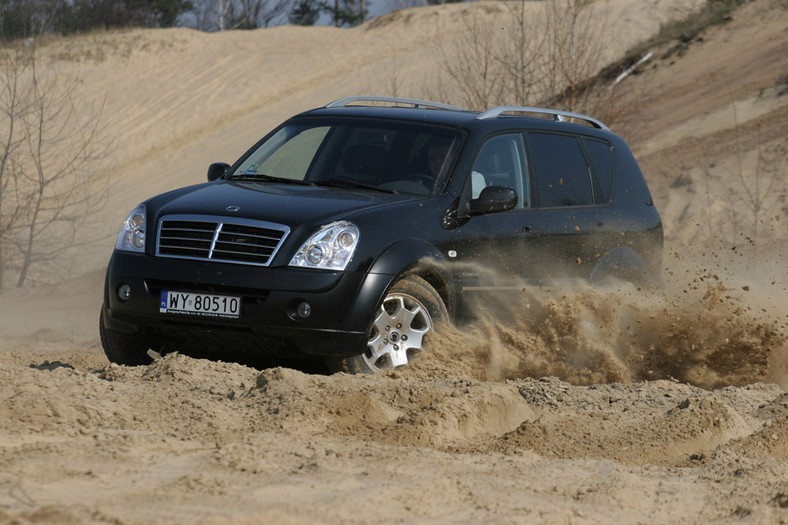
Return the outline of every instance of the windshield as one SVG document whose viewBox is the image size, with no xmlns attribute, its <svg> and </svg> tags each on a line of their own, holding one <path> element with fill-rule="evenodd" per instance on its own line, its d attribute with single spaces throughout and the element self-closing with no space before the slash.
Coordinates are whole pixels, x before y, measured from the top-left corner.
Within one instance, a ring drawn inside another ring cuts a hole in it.
<svg viewBox="0 0 788 525">
<path fill-rule="evenodd" d="M 301 121 L 285 125 L 251 151 L 231 174 L 229 178 L 283 183 L 304 184 L 372 191 L 381 191 L 417 195 L 428 195 L 434 191 L 450 167 L 456 154 L 459 134 L 442 128 L 391 122 L 348 120 L 321 121 Z"/>
</svg>

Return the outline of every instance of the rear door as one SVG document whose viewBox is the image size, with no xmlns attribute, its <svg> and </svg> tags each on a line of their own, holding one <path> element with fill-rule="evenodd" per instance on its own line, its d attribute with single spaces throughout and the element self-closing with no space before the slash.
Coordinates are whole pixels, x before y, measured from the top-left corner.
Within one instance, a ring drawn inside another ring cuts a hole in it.
<svg viewBox="0 0 788 525">
<path fill-rule="evenodd" d="M 534 249 L 538 252 L 539 263 L 536 269 L 540 278 L 547 279 L 574 277 L 588 277 L 594 264 L 606 250 L 603 235 L 605 228 L 606 201 L 609 197 L 612 172 L 612 158 L 609 145 L 602 141 L 587 139 L 578 135 L 559 133 L 530 131 L 525 134 L 534 185 L 533 199 L 541 220 L 541 234 Z M 597 176 L 590 151 L 594 152 L 600 170 L 605 172 L 602 177 Z"/>
</svg>

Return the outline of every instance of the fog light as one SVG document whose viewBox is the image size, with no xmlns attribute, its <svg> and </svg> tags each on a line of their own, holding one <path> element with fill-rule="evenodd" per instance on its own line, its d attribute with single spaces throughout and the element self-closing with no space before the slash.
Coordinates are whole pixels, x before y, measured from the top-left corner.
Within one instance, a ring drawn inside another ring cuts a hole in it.
<svg viewBox="0 0 788 525">
<path fill-rule="evenodd" d="M 129 285 L 125 284 L 119 287 L 117 293 L 119 298 L 123 301 L 124 301 L 128 300 L 131 294 L 131 289 Z"/>
<path fill-rule="evenodd" d="M 301 302 L 297 307 L 296 311 L 298 316 L 304 319 L 308 318 L 311 314 L 311 310 L 312 308 L 310 304 L 306 302 Z"/>
</svg>

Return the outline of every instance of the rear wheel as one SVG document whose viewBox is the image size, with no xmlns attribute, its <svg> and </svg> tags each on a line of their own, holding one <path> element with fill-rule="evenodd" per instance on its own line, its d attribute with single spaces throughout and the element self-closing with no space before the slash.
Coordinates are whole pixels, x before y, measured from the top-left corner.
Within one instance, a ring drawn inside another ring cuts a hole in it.
<svg viewBox="0 0 788 525">
<path fill-rule="evenodd" d="M 102 312 L 99 327 L 102 346 L 106 355 L 111 362 L 122 365 L 134 366 L 150 364 L 153 361 L 147 353 L 148 348 L 146 344 L 142 343 L 137 337 L 113 331 L 107 328 L 104 323 L 104 317 Z"/>
<path fill-rule="evenodd" d="M 637 286 L 657 285 L 659 280 L 650 276 L 646 263 L 638 254 L 629 248 L 617 247 L 607 252 L 600 258 L 592 269 L 590 276 L 590 281 L 593 285 L 602 286 L 610 285 L 616 281 L 621 281 L 631 283 Z"/>
<path fill-rule="evenodd" d="M 336 369 L 352 373 L 376 373 L 382 370 L 391 370 L 409 364 L 413 357 L 424 350 L 425 341 L 434 333 L 437 325 L 448 321 L 449 317 L 445 306 L 440 296 L 431 285 L 418 276 L 408 276 L 395 283 L 387 294 L 371 321 L 367 346 L 363 354 L 340 359 L 334 363 Z"/>
</svg>

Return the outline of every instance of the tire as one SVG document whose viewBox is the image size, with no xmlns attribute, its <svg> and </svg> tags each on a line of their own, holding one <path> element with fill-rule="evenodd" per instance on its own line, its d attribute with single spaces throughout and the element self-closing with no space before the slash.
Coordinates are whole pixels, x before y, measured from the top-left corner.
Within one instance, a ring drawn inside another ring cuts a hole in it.
<svg viewBox="0 0 788 525">
<path fill-rule="evenodd" d="M 100 332 L 100 338 L 103 349 L 108 359 L 113 363 L 130 366 L 146 365 L 151 363 L 152 359 L 147 353 L 148 347 L 136 337 L 116 332 L 105 327 L 103 312 L 101 313 L 99 326 Z"/>
<path fill-rule="evenodd" d="M 372 374 L 408 365 L 413 357 L 424 350 L 425 341 L 435 332 L 436 325 L 449 322 L 449 315 L 442 299 L 432 286 L 420 277 L 413 275 L 402 278 L 391 287 L 378 310 L 372 317 L 370 324 L 368 345 L 364 352 L 358 355 L 335 360 L 331 364 L 335 370 L 356 374 Z"/>
</svg>

